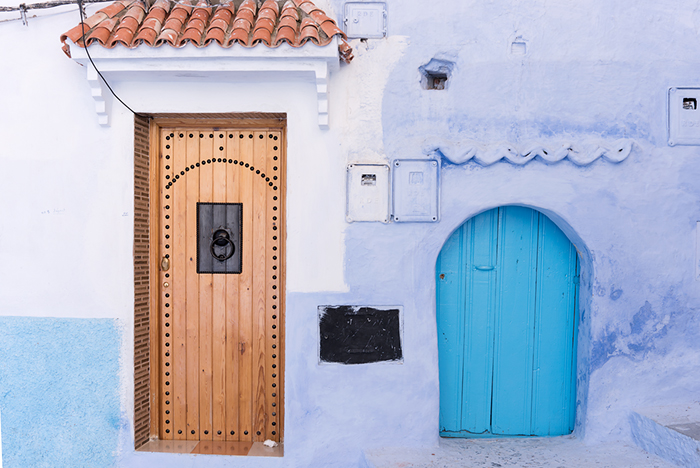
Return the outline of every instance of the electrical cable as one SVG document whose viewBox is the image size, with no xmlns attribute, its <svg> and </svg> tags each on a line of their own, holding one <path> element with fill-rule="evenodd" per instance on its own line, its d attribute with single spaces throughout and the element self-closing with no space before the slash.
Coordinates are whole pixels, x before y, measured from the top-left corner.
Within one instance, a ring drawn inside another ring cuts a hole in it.
<svg viewBox="0 0 700 468">
<path fill-rule="evenodd" d="M 83 1 L 85 0 L 77 0 L 78 5 L 80 14 L 80 19 L 82 34 L 82 38 L 85 50 L 89 60 L 95 70 L 104 83 L 115 98 L 130 111 L 136 116 L 143 118 L 148 118 L 148 116 L 141 114 L 136 112 L 121 99 L 114 91 L 105 78 L 96 66 L 90 54 L 88 45 L 86 41 L 86 27 L 84 22 Z"/>
<path fill-rule="evenodd" d="M 43 2 L 31 4 L 22 4 L 16 7 L 12 7 L 0 6 L 0 12 L 6 12 L 26 10 L 37 9 L 43 9 L 72 4 L 76 4 L 75 0 L 52 0 L 54 1 Z M 113 1 L 114 0 L 83 0 L 83 3 L 97 3 Z"/>
</svg>

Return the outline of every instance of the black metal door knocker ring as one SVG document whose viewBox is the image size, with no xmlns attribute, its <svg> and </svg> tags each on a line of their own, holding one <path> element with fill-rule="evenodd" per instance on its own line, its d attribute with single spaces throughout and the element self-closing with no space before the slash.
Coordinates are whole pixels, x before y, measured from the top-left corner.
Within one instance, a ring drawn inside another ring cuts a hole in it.
<svg viewBox="0 0 700 468">
<path fill-rule="evenodd" d="M 210 249 L 211 254 L 217 261 L 223 262 L 232 257 L 235 251 L 235 246 L 227 230 L 223 229 L 218 229 L 213 234 Z M 215 251 L 218 248 L 223 248 L 223 252 L 219 253 Z"/>
</svg>

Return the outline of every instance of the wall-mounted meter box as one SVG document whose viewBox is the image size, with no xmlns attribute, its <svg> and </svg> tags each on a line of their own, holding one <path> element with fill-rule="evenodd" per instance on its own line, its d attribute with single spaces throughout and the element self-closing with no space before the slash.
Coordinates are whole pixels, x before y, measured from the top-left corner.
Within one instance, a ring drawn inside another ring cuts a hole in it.
<svg viewBox="0 0 700 468">
<path fill-rule="evenodd" d="M 349 38 L 381 38 L 385 37 L 387 33 L 386 24 L 386 2 L 345 2 L 343 25 L 345 32 Z"/>
<path fill-rule="evenodd" d="M 681 145 L 700 145 L 700 109 L 698 105 L 700 102 L 700 88 L 672 88 L 669 90 L 668 103 L 669 140 L 668 143 L 670 146 Z"/>
<path fill-rule="evenodd" d="M 439 218 L 439 161 L 432 159 L 426 160 L 396 160 L 392 162 L 393 218 L 395 222 L 436 222 Z"/>
<path fill-rule="evenodd" d="M 347 208 L 346 221 L 351 222 L 364 221 L 389 223 L 389 165 L 373 164 L 348 164 L 347 169 Z"/>
</svg>

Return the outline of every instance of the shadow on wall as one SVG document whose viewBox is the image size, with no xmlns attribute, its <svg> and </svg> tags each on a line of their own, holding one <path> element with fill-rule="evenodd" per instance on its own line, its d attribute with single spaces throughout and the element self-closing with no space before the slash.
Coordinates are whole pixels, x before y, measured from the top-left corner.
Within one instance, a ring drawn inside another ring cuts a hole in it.
<svg viewBox="0 0 700 468">
<path fill-rule="evenodd" d="M 90 466 L 110 467 L 114 464 L 120 427 L 119 366 L 120 334 L 115 319 L 73 319 L 10 317 L 0 317 L 0 410 L 2 414 L 2 455 L 5 468 L 63 466 L 67 467 Z"/>
</svg>

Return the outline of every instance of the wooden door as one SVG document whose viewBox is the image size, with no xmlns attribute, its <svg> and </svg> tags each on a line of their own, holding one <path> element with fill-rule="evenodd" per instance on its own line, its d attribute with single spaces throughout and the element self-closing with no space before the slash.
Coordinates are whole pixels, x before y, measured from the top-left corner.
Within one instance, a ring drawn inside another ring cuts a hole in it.
<svg viewBox="0 0 700 468">
<path fill-rule="evenodd" d="M 284 279 L 283 251 L 284 247 L 284 161 L 282 128 L 174 128 L 161 128 L 159 135 L 160 239 L 159 357 L 157 387 L 159 437 L 163 439 L 231 441 L 250 441 L 279 440 L 282 417 L 282 339 Z M 240 272 L 198 273 L 198 255 L 209 255 L 209 248 L 198 249 L 198 241 L 203 242 L 202 234 L 207 228 L 198 225 L 198 204 L 238 204 L 240 229 L 234 245 L 212 246 L 211 253 L 224 256 L 227 248 L 238 249 Z"/>
<path fill-rule="evenodd" d="M 503 207 L 477 215 L 458 228 L 445 243 L 436 264 L 440 386 L 440 430 L 442 436 L 461 437 L 512 435 L 560 435 L 572 432 L 575 416 L 575 364 L 578 282 L 578 257 L 575 248 L 562 232 L 544 215 L 531 209 L 519 207 Z"/>
</svg>

